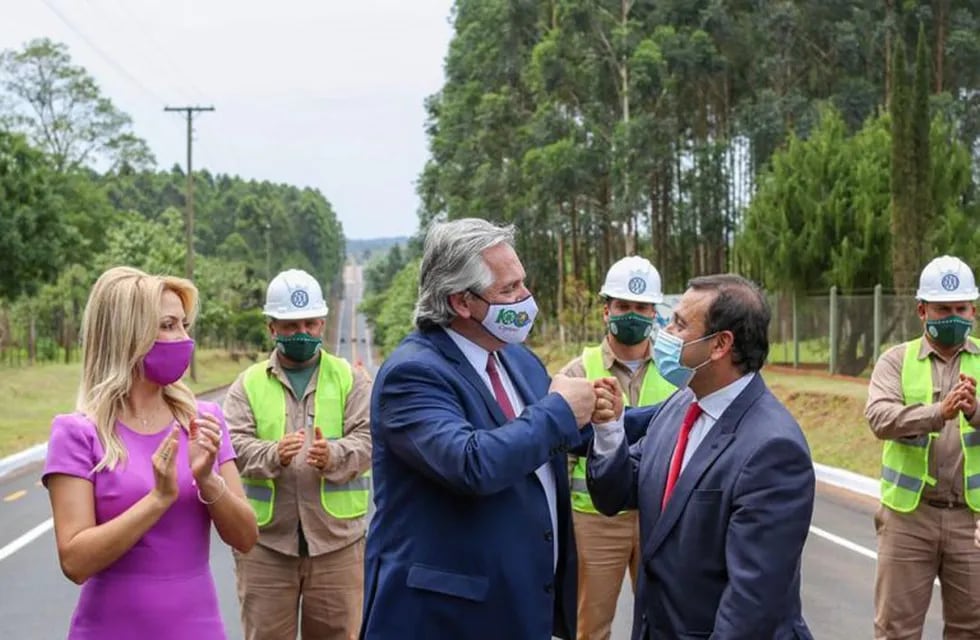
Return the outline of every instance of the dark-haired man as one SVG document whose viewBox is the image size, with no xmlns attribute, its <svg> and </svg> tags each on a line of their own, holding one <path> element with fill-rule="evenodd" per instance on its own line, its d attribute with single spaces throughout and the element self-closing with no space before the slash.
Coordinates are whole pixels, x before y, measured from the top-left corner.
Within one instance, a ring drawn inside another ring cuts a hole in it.
<svg viewBox="0 0 980 640">
<path fill-rule="evenodd" d="M 610 516 L 627 507 L 640 509 L 642 568 L 638 579 L 633 640 L 708 637 L 730 640 L 812 639 L 801 615 L 800 559 L 812 516 L 815 478 L 807 443 L 796 421 L 769 391 L 758 373 L 768 354 L 769 307 L 757 286 L 734 274 L 694 278 L 675 310 L 671 323 L 657 334 L 653 356 L 661 376 L 679 389 L 652 418 L 645 436 L 631 447 L 627 446 L 623 420 L 597 426 L 588 462 L 588 486 L 596 509 Z"/>
</svg>

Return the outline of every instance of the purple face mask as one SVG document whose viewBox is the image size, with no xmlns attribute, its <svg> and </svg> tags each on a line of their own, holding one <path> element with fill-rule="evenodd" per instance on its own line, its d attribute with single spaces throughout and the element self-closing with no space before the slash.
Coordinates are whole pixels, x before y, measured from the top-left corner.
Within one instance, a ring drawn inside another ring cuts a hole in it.
<svg viewBox="0 0 980 640">
<path fill-rule="evenodd" d="M 165 386 L 179 380 L 189 366 L 195 343 L 192 339 L 174 341 L 157 341 L 143 359 L 143 371 L 146 379 L 159 385 Z"/>
</svg>

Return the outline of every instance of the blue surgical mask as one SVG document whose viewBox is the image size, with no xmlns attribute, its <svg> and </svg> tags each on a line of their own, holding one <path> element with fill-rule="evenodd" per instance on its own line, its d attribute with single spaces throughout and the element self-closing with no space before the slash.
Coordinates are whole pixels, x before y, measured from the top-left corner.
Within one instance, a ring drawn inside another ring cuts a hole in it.
<svg viewBox="0 0 980 640">
<path fill-rule="evenodd" d="M 711 362 L 710 357 L 696 367 L 692 368 L 683 365 L 681 361 L 683 350 L 686 345 L 694 344 L 713 337 L 714 333 L 685 343 L 682 339 L 661 329 L 657 334 L 653 347 L 653 356 L 658 371 L 665 380 L 680 389 L 687 386 L 698 370 Z"/>
</svg>

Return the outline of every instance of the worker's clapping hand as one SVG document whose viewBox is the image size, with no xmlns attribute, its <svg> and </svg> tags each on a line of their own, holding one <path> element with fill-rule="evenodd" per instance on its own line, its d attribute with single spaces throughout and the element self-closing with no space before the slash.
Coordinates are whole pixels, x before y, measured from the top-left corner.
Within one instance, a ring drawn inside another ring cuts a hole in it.
<svg viewBox="0 0 980 640">
<path fill-rule="evenodd" d="M 321 471 L 326 469 L 330 460 L 330 451 L 327 440 L 323 436 L 322 431 L 319 427 L 315 427 L 314 434 L 314 439 L 310 448 L 307 454 L 307 463 Z"/>
<path fill-rule="evenodd" d="M 285 436 L 279 441 L 277 449 L 281 466 L 289 466 L 292 461 L 300 452 L 305 442 L 305 432 L 301 430 L 289 434 Z"/>
<path fill-rule="evenodd" d="M 951 392 L 944 398 L 941 404 L 941 413 L 944 420 L 950 420 L 954 418 L 961 412 L 968 418 L 973 416 L 977 407 L 976 387 L 977 383 L 975 379 L 965 374 L 960 374 L 958 382 Z"/>
</svg>

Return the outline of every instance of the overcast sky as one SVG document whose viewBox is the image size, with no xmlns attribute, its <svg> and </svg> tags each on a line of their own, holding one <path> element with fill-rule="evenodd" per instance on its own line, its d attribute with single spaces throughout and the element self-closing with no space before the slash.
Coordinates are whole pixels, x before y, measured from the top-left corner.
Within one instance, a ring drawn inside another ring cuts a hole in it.
<svg viewBox="0 0 980 640">
<path fill-rule="evenodd" d="M 194 166 L 215 172 L 319 188 L 332 203 L 350 239 L 411 234 L 417 228 L 418 199 L 413 186 L 427 156 L 422 100 L 442 87 L 443 61 L 452 32 L 448 19 L 452 0 L 43 0 L 1 0 L 0 49 L 17 48 L 34 37 L 47 37 L 67 44 L 74 61 L 88 69 L 115 104 L 133 117 L 135 132 L 148 141 L 161 169 L 186 162 L 185 125 L 181 115 L 162 112 L 164 106 L 213 105 L 218 110 L 195 119 Z"/>
</svg>

